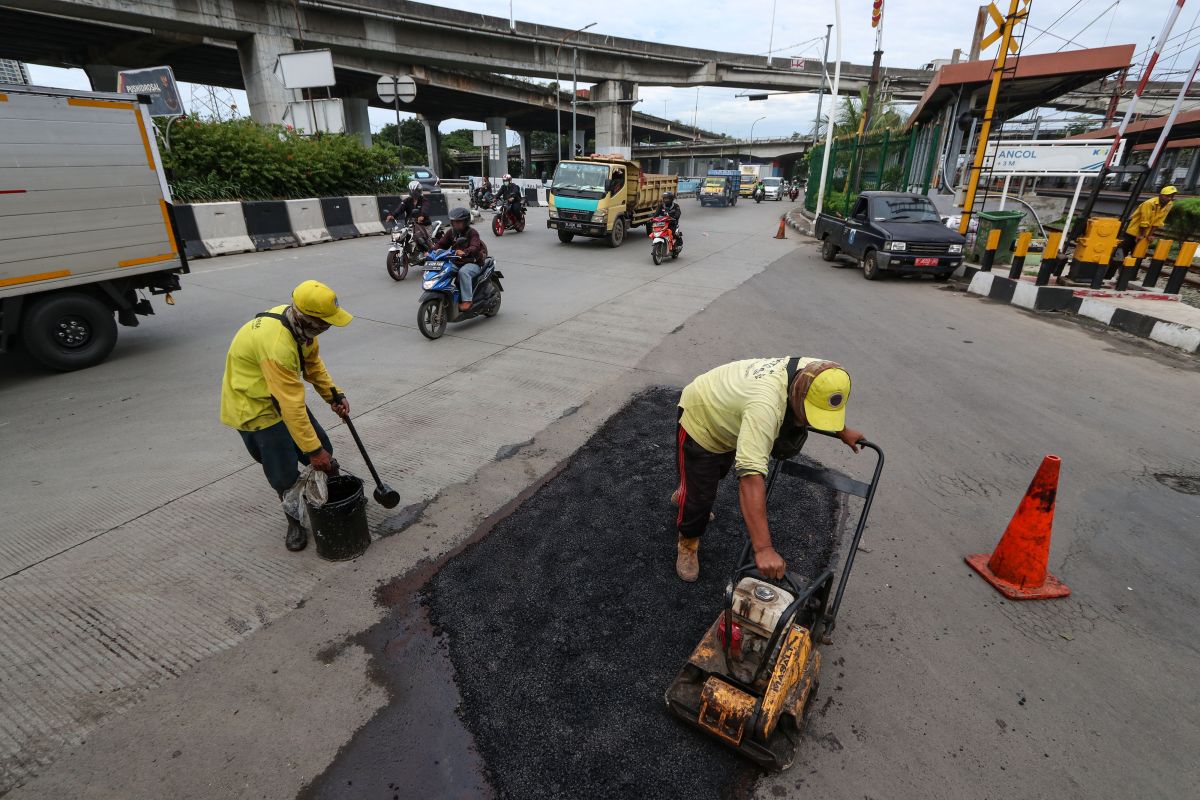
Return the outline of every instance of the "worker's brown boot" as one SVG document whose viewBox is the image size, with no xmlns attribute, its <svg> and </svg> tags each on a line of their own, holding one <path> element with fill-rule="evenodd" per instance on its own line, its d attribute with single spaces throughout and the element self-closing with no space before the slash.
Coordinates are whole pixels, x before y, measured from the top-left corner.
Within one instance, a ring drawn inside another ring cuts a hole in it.
<svg viewBox="0 0 1200 800">
<path fill-rule="evenodd" d="M 678 575 L 683 581 L 690 582 L 697 581 L 699 574 L 698 549 L 700 541 L 699 537 L 687 538 L 680 536 L 677 542 L 677 553 L 676 570 Z"/>
</svg>

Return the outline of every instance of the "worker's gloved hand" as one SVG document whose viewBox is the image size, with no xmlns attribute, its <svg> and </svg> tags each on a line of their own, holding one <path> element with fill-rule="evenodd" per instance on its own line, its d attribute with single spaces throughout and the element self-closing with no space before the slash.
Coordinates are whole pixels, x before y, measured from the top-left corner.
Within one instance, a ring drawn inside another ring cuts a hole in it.
<svg viewBox="0 0 1200 800">
<path fill-rule="evenodd" d="M 323 472 L 329 473 L 334 470 L 334 465 L 330 452 L 323 448 L 309 457 L 309 463 L 313 468 Z"/>
<path fill-rule="evenodd" d="M 334 394 L 330 402 L 331 410 L 343 418 L 349 416 L 350 408 L 348 400 L 344 394 Z"/>
<path fill-rule="evenodd" d="M 847 427 L 837 433 L 837 437 L 842 441 L 856 453 L 861 451 L 860 441 L 865 440 L 866 436 L 859 431 Z"/>
<path fill-rule="evenodd" d="M 778 580 L 784 577 L 786 565 L 783 559 L 773 547 L 756 551 L 755 556 L 756 567 L 761 574 L 771 579 Z"/>
</svg>

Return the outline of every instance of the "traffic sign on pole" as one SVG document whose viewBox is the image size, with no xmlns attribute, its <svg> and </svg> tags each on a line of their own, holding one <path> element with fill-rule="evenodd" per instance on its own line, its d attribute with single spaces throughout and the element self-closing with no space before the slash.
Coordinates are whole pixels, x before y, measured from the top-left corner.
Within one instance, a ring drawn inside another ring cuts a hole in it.
<svg viewBox="0 0 1200 800">
<path fill-rule="evenodd" d="M 388 103 L 397 102 L 410 103 L 416 96 L 416 84 L 410 76 L 404 75 L 384 75 L 377 80 L 377 91 L 381 100 Z"/>
</svg>

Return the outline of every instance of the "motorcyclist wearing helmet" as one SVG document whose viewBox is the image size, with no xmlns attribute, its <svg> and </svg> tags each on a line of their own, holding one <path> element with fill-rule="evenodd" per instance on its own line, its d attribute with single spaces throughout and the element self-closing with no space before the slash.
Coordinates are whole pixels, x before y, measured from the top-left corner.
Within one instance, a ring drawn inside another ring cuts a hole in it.
<svg viewBox="0 0 1200 800">
<path fill-rule="evenodd" d="M 386 221 L 390 222 L 394 219 L 400 218 L 405 224 L 412 224 L 414 235 L 414 239 L 422 250 L 427 251 L 431 248 L 430 235 L 431 212 L 429 198 L 424 194 L 422 185 L 418 180 L 412 180 L 408 185 L 409 194 L 392 213 L 387 215 Z"/>
<path fill-rule="evenodd" d="M 679 224 L 682 211 L 681 206 L 675 201 L 675 193 L 671 191 L 664 192 L 659 206 L 655 213 L 655 216 L 665 215 L 671 219 L 669 226 L 674 238 L 676 248 L 682 248 L 682 235 L 679 229 Z"/>
<path fill-rule="evenodd" d="M 757 178 L 752 188 L 752 197 L 759 194 L 761 192 L 765 199 L 765 186 L 761 178 Z"/>
<path fill-rule="evenodd" d="M 510 174 L 504 174 L 502 186 L 497 197 L 505 203 L 507 212 L 515 219 L 519 219 L 524 215 L 523 194 L 521 187 L 515 184 Z"/>
<path fill-rule="evenodd" d="M 477 231 L 470 225 L 471 217 L 469 210 L 462 207 L 455 207 L 449 212 L 450 226 L 432 246 L 436 249 L 454 249 L 455 254 L 454 261 L 459 265 L 458 278 L 460 289 L 459 311 L 466 311 L 471 309 L 475 280 L 481 273 L 487 254 L 487 249 Z"/>
</svg>

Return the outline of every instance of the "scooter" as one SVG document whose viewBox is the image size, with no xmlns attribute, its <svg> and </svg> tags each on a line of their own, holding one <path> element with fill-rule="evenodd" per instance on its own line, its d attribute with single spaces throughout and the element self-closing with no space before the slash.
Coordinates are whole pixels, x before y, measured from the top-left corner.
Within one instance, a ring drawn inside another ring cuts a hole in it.
<svg viewBox="0 0 1200 800">
<path fill-rule="evenodd" d="M 745 542 L 738 564 L 726 587 L 723 607 L 665 694 L 669 711 L 769 770 L 786 769 L 793 762 L 820 681 L 821 646 L 830 644 L 843 594 L 868 517 L 884 463 L 883 451 L 870 441 L 860 440 L 859 445 L 876 453 L 876 464 L 869 484 L 836 471 L 791 460 L 774 461 L 767 480 L 768 503 L 779 472 L 863 499 L 853 537 L 845 549 L 844 564 L 834 592 L 834 571 L 827 569 L 810 579 L 787 572 L 782 580 L 768 579 L 758 571 L 749 539 Z"/>
<path fill-rule="evenodd" d="M 391 230 L 391 242 L 387 255 L 386 265 L 389 276 L 398 281 L 404 280 L 407 276 L 410 267 L 423 261 L 424 256 L 420 247 L 416 240 L 412 225 L 402 226 L 396 221 Z M 441 234 L 442 222 L 436 222 L 432 230 L 430 240 L 435 240 Z"/>
<path fill-rule="evenodd" d="M 670 226 L 671 218 L 665 215 L 657 215 L 650 220 L 649 231 L 652 246 L 651 253 L 654 264 L 659 266 L 668 255 L 672 259 L 676 259 L 681 251 L 682 245 L 677 239 Z"/>
<path fill-rule="evenodd" d="M 507 201 L 499 201 L 494 208 L 495 214 L 492 223 L 492 230 L 495 236 L 499 237 L 509 230 L 521 232 L 525 229 L 525 211 L 523 205 L 519 216 L 513 215 L 509 210 Z"/>
<path fill-rule="evenodd" d="M 423 276 L 423 292 L 418 310 L 418 327 L 423 335 L 432 340 L 440 338 L 444 333 L 447 323 L 459 323 L 479 316 L 494 317 L 500 310 L 503 274 L 495 268 L 494 258 L 487 257 L 483 268 L 475 283 L 471 310 L 459 311 L 460 293 L 458 275 L 459 266 L 454 263 L 454 249 L 429 251 Z"/>
</svg>

